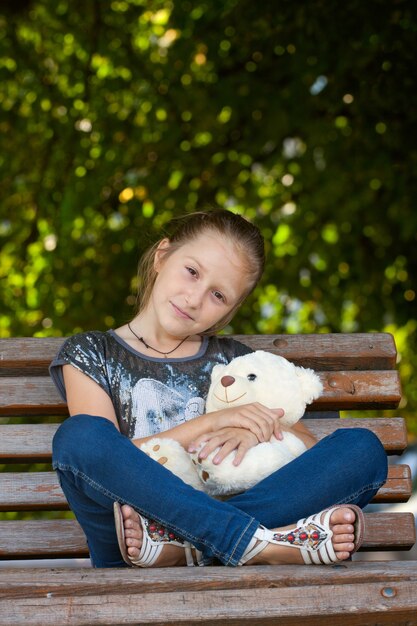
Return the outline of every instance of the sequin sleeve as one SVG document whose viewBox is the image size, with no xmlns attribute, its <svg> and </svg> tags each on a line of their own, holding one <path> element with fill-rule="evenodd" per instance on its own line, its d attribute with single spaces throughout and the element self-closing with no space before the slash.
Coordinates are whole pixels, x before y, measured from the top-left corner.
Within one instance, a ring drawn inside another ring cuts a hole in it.
<svg viewBox="0 0 417 626">
<path fill-rule="evenodd" d="M 62 368 L 66 364 L 70 364 L 88 376 L 93 380 L 111 397 L 111 394 L 106 365 L 105 343 L 103 339 L 103 333 L 97 332 L 86 332 L 68 338 L 64 343 L 49 368 L 50 375 L 64 401 L 67 400 Z"/>
</svg>

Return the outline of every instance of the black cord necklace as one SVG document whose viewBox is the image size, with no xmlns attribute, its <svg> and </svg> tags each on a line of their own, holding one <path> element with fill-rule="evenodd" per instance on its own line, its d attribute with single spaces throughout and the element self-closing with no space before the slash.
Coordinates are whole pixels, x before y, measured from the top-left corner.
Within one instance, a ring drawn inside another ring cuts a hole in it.
<svg viewBox="0 0 417 626">
<path fill-rule="evenodd" d="M 147 343 L 145 341 L 143 337 L 138 336 L 132 328 L 129 322 L 127 324 L 129 329 L 136 338 L 148 349 L 150 349 L 158 353 L 163 355 L 166 358 L 172 353 L 178 349 L 189 337 L 189 336 L 186 337 L 180 341 L 178 345 L 174 347 L 171 351 L 165 352 L 159 350 L 151 346 Z"/>
</svg>

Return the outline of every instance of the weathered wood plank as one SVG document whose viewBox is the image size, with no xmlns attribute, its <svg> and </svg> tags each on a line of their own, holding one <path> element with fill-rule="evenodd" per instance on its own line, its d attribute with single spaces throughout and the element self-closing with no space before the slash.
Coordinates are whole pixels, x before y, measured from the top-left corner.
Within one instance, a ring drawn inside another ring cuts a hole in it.
<svg viewBox="0 0 417 626">
<path fill-rule="evenodd" d="M 0 511 L 39 510 L 67 510 L 68 506 L 55 472 L 52 471 L 48 472 L 16 472 L 18 473 L 4 472 L 0 473 Z"/>
<path fill-rule="evenodd" d="M 51 457 L 51 442 L 59 424 L 30 424 L 16 425 L 6 424 L 0 426 L 0 462 L 20 462 L 49 461 Z M 407 448 L 407 432 L 404 418 L 376 418 L 368 419 L 346 418 L 342 419 L 304 419 L 305 425 L 320 439 L 330 434 L 339 428 L 354 428 L 358 427 L 370 429 L 378 436 L 388 454 L 400 454 Z"/>
<path fill-rule="evenodd" d="M 59 424 L 23 424 L 19 425 L 5 424 L 0 426 L 0 462 L 4 463 L 21 462 L 35 462 L 50 461 L 52 452 L 52 440 Z"/>
<path fill-rule="evenodd" d="M 366 522 L 365 537 L 363 549 L 377 551 L 386 549 L 381 547 L 384 543 L 388 546 L 393 546 L 388 549 L 395 550 L 410 549 L 416 541 L 416 531 L 414 515 L 411 513 L 370 513 L 366 514 Z M 405 532 L 405 538 L 395 536 L 397 532 Z M 378 536 L 379 532 L 385 536 L 382 542 Z"/>
<path fill-rule="evenodd" d="M 407 448 L 408 442 L 406 424 L 404 418 L 362 418 L 324 419 L 305 419 L 304 423 L 315 435 L 319 440 L 331 433 L 338 428 L 366 428 L 373 431 L 379 438 L 383 444 L 385 449 L 388 454 L 400 454 Z"/>
<path fill-rule="evenodd" d="M 372 502 L 377 503 L 382 503 L 407 502 L 410 498 L 412 494 L 412 479 L 410 467 L 407 465 L 394 465 L 389 467 L 388 472 L 388 477 L 386 482 L 373 499 Z"/>
<path fill-rule="evenodd" d="M 324 386 L 322 395 L 310 405 L 309 410 L 315 410 L 378 409 L 396 408 L 401 398 L 401 390 L 398 372 L 394 371 L 340 371 L 338 372 L 317 372 Z M 45 376 L 27 377 L 0 377 L 0 415 L 60 415 L 67 414 L 66 404 L 62 401 L 51 379 Z"/>
<path fill-rule="evenodd" d="M 260 349 L 277 353 L 299 364 L 321 370 L 341 370 L 346 369 L 383 370 L 395 369 L 396 359 L 396 349 L 392 335 L 385 333 L 329 333 L 331 334 L 275 335 L 234 335 L 235 338 L 255 350 Z M 48 366 L 57 353 L 65 338 L 20 337 L 0 339 L 0 375 L 47 375 Z"/>
<path fill-rule="evenodd" d="M 88 555 L 84 536 L 76 520 L 39 520 L 17 521 L 0 521 L 0 559 L 27 558 L 52 558 L 81 557 Z M 411 513 L 373 513 L 366 515 L 366 529 L 362 550 L 409 550 L 415 542 L 415 531 L 414 518 Z"/>
<path fill-rule="evenodd" d="M 69 519 L 43 520 L 5 521 L 0 521 L 0 559 L 47 558 L 69 558 L 88 557 L 88 550 L 84 534 L 77 521 Z"/>
<path fill-rule="evenodd" d="M 0 376 L 18 376 L 47 375 L 49 365 L 57 353 L 65 338 L 59 337 L 51 337 L 47 338 L 37 337 L 14 337 L 0 339 Z"/>
<path fill-rule="evenodd" d="M 154 625 L 167 626 L 171 624 L 186 626 L 215 626 L 229 624 L 260 626 L 316 626 L 324 624 L 335 626 L 362 626 L 366 625 L 413 626 L 417 625 L 415 596 L 417 584 L 413 582 L 402 581 L 395 583 L 396 596 L 392 599 L 379 597 L 385 589 L 392 590 L 377 584 L 333 585 L 331 592 L 325 587 L 308 585 L 299 588 L 248 590 L 222 590 L 197 592 L 163 593 L 129 595 L 123 592 L 111 595 L 54 597 L 50 595 L 31 600 L 2 600 L 2 614 L 0 618 L 0 626 L 119 626 L 123 625 L 146 626 Z"/>
<path fill-rule="evenodd" d="M 23 377 L 0 377 L 0 415 L 68 415 L 66 404 L 62 400 L 50 377 L 39 376 L 35 377 L 21 376 Z"/>
<path fill-rule="evenodd" d="M 323 393 L 311 406 L 312 409 L 321 410 L 335 409 L 339 410 L 356 409 L 396 408 L 401 400 L 401 389 L 398 371 L 368 371 L 364 372 L 352 371 L 336 371 L 334 372 L 317 372 L 324 386 Z"/>
<path fill-rule="evenodd" d="M 7 582 L 0 620 L 1 625 L 26 624 L 30 626 L 90 625 L 151 624 L 217 625 L 231 622 L 238 624 L 281 624 L 295 626 L 301 623 L 310 626 L 326 623 L 334 625 L 355 626 L 367 624 L 417 624 L 417 580 L 415 572 L 394 565 L 390 567 L 388 579 L 368 565 L 350 564 L 339 566 L 337 571 L 330 567 L 285 566 L 264 568 L 241 568 L 232 571 L 233 585 L 225 588 L 223 581 L 212 584 L 211 570 L 225 568 L 208 568 L 191 575 L 208 579 L 208 585 L 198 589 L 189 588 L 191 573 L 184 568 L 179 572 L 168 571 L 168 575 L 176 574 L 177 583 L 170 586 L 163 570 L 148 571 L 155 586 L 147 585 L 141 572 L 116 570 L 116 574 L 130 582 L 132 574 L 138 573 L 144 584 L 136 583 L 121 585 L 117 577 L 110 579 L 112 572 L 101 571 L 106 577 L 106 585 L 98 583 L 99 590 L 85 593 L 89 571 L 71 570 L 72 583 L 64 586 L 61 578 L 58 588 L 50 584 L 50 572 L 41 570 L 45 576 L 34 594 L 25 582 L 25 572 L 20 572 L 24 587 L 15 586 L 16 596 Z M 259 570 L 263 585 L 241 587 L 248 570 L 252 570 L 250 580 L 255 581 Z M 354 577 L 345 578 L 343 574 L 354 566 L 363 572 L 363 578 L 359 581 Z M 165 588 L 160 591 L 158 573 L 162 574 Z M 301 583 L 299 576 L 307 570 L 308 574 Z M 271 574 L 272 580 L 267 581 L 267 574 Z M 79 583 L 80 593 L 74 589 Z M 228 577 L 229 572 L 221 571 Z"/>
<path fill-rule="evenodd" d="M 336 582 L 347 584 L 355 582 L 372 582 L 391 585 L 400 580 L 417 581 L 417 563 L 407 561 L 346 561 L 334 566 L 305 566 L 294 565 L 241 567 L 237 568 L 216 566 L 197 568 L 178 567 L 174 568 L 153 568 L 147 569 L 123 567 L 114 569 L 76 568 L 0 568 L 0 583 L 1 597 L 10 599 L 22 597 L 35 599 L 46 593 L 51 593 L 57 596 L 71 593 L 78 595 L 130 593 L 143 593 L 215 590 L 220 589 L 255 589 L 267 587 L 276 588 L 322 584 L 331 587 Z"/>
<path fill-rule="evenodd" d="M 387 333 L 319 333 L 317 334 L 310 334 L 250 335 L 234 335 L 235 338 L 255 350 L 265 350 L 281 355 L 299 365 L 319 370 L 383 370 L 396 369 L 396 349 L 393 336 Z"/>
</svg>

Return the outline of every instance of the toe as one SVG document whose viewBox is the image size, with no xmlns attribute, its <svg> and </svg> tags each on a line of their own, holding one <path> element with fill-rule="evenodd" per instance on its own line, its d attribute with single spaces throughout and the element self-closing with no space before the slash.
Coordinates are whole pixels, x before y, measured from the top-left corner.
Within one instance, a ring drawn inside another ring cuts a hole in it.
<svg viewBox="0 0 417 626">
<path fill-rule="evenodd" d="M 334 546 L 335 551 L 339 552 L 345 552 L 343 551 L 351 552 L 354 548 L 354 543 L 350 541 L 345 541 L 347 542 L 342 542 L 335 544 L 333 544 Z"/>
<path fill-rule="evenodd" d="M 126 518 L 128 519 L 124 519 L 124 525 L 125 529 L 132 529 L 139 530 L 141 527 L 138 520 L 137 520 L 130 518 Z"/>
<path fill-rule="evenodd" d="M 340 506 L 332 513 L 330 521 L 332 525 L 343 524 L 354 524 L 356 517 L 355 512 L 351 509 L 347 507 Z"/>
<path fill-rule="evenodd" d="M 339 561 L 341 561 L 349 559 L 351 555 L 350 552 L 351 551 L 338 552 L 340 551 L 335 551 L 336 557 Z"/>
<path fill-rule="evenodd" d="M 133 547 L 141 549 L 140 548 L 142 543 L 141 539 L 140 539 L 136 537 L 127 537 L 126 540 L 126 546 L 129 547 Z"/>
<path fill-rule="evenodd" d="M 128 518 L 134 517 L 134 516 L 136 512 L 135 511 L 130 505 L 124 504 L 121 508 L 123 516 L 123 517 L 126 521 Z"/>
<path fill-rule="evenodd" d="M 131 538 L 136 538 L 141 540 L 142 538 L 142 532 L 139 532 L 138 529 L 128 528 L 126 529 L 125 530 L 125 536 Z"/>
<path fill-rule="evenodd" d="M 344 534 L 353 534 L 354 532 L 354 526 L 350 524 L 337 524 L 339 525 L 334 525 L 332 526 L 332 530 L 335 535 Z"/>
<path fill-rule="evenodd" d="M 140 553 L 140 549 L 136 547 L 131 547 L 129 546 L 127 550 L 128 553 L 131 558 L 136 559 L 138 558 Z"/>
<path fill-rule="evenodd" d="M 342 534 L 338 535 L 334 535 L 333 540 L 333 544 L 336 545 L 340 544 L 349 543 L 353 545 L 354 538 L 354 534 Z"/>
<path fill-rule="evenodd" d="M 128 530 L 132 530 L 136 534 L 141 534 L 141 526 L 139 520 L 139 516 L 137 512 L 133 508 L 128 505 L 123 505 L 122 507 L 123 523 L 126 534 Z"/>
<path fill-rule="evenodd" d="M 344 561 L 344 560 L 349 558 L 351 555 L 353 548 L 353 543 L 342 543 L 336 545 L 338 546 L 334 546 L 333 545 L 336 556 L 340 561 Z"/>
</svg>

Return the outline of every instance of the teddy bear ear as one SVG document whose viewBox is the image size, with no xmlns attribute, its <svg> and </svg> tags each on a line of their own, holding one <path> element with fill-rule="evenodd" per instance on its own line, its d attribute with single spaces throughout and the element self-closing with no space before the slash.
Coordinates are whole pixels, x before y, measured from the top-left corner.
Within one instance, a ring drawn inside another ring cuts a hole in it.
<svg viewBox="0 0 417 626">
<path fill-rule="evenodd" d="M 296 366 L 296 373 L 300 383 L 306 404 L 310 403 L 315 399 L 319 397 L 323 389 L 323 386 L 318 375 L 311 369 L 302 367 L 300 366 Z"/>
</svg>

